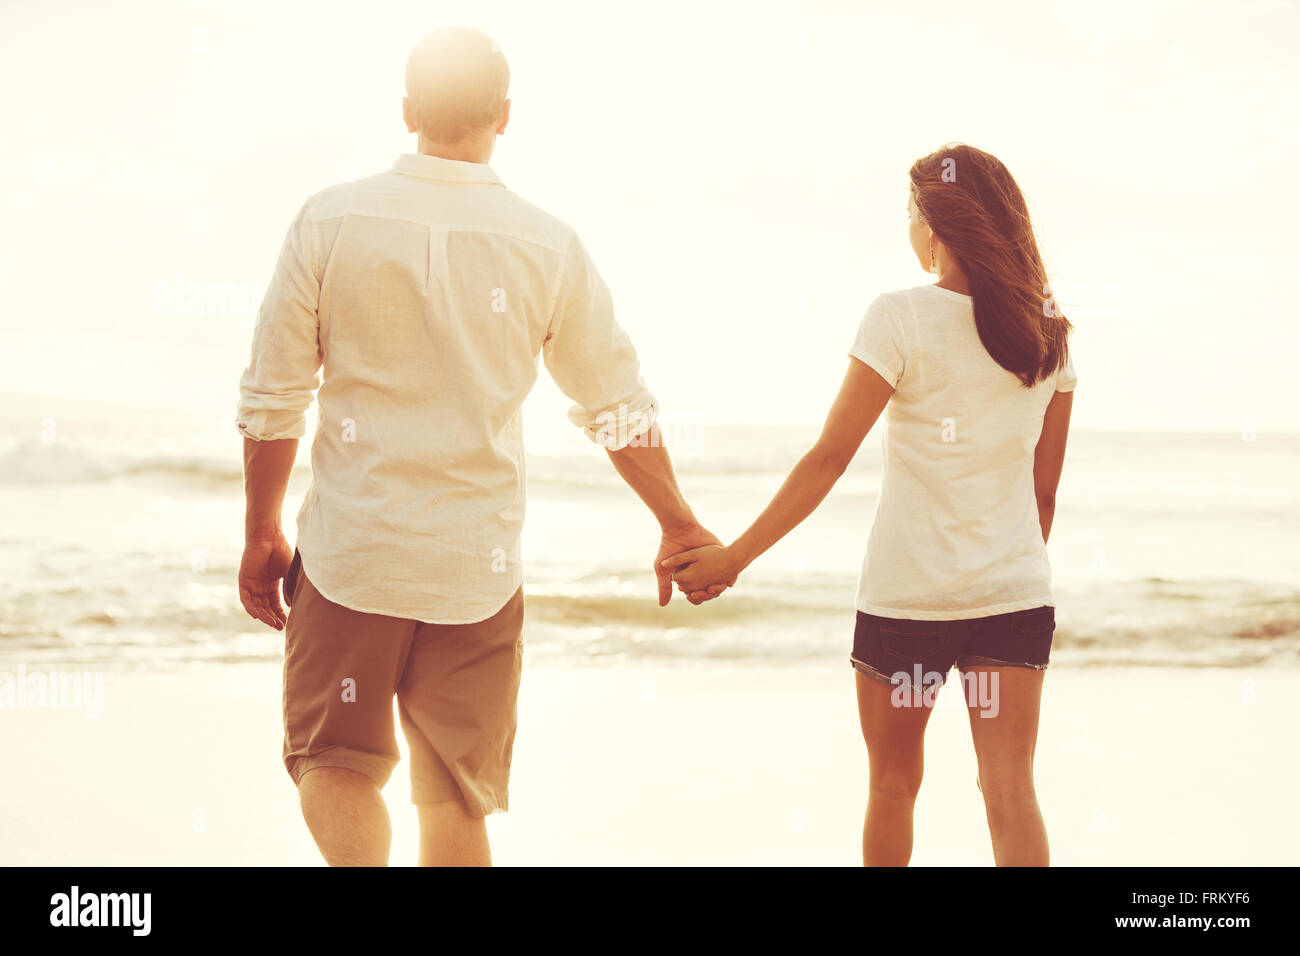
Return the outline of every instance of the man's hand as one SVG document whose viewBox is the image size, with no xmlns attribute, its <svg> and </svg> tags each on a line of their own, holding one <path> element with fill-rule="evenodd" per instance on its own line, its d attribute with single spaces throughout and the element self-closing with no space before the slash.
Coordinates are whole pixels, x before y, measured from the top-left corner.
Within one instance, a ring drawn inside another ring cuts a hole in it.
<svg viewBox="0 0 1300 956">
<path fill-rule="evenodd" d="M 712 534 L 698 525 L 691 525 L 680 529 L 664 530 L 659 551 L 655 560 L 654 568 L 658 583 L 659 606 L 663 607 L 669 603 L 673 590 L 672 570 L 663 566 L 664 559 L 684 551 L 707 546 L 721 547 L 721 542 Z M 697 605 L 717 597 L 726 589 L 726 585 L 716 584 L 710 587 L 687 593 L 687 599 L 693 604 Z"/>
<path fill-rule="evenodd" d="M 293 550 L 281 532 L 276 531 L 265 535 L 247 539 L 238 575 L 239 595 L 244 608 L 250 616 L 278 630 L 282 630 L 286 622 L 286 615 L 281 602 L 280 585 L 292 562 Z"/>
</svg>

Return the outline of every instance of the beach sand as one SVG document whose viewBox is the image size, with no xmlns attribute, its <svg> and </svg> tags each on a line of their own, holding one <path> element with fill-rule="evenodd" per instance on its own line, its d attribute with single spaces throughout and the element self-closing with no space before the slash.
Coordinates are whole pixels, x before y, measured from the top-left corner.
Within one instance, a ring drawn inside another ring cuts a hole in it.
<svg viewBox="0 0 1300 956">
<path fill-rule="evenodd" d="M 711 663 L 704 665 L 527 666 L 522 688 L 510 812 L 488 820 L 497 864 L 857 865 L 866 780 L 865 752 L 857 727 L 852 670 L 846 665 L 759 666 Z M 321 862 L 299 814 L 295 790 L 280 762 L 280 669 L 274 664 L 231 664 L 168 672 L 106 672 L 103 711 L 97 718 L 74 709 L 0 708 L 0 741 L 6 773 L 0 783 L 0 863 L 11 865 L 316 865 Z M 1300 862 L 1300 820 L 1293 808 L 1300 785 L 1300 698 L 1295 670 L 1057 667 L 1048 671 L 1037 761 L 1038 788 L 1056 865 L 1294 865 Z M 965 710 L 955 681 L 949 680 L 927 734 L 926 775 L 917 809 L 914 865 L 992 865 Z M 393 865 L 415 863 L 415 821 L 404 760 L 385 791 L 394 818 Z"/>
</svg>

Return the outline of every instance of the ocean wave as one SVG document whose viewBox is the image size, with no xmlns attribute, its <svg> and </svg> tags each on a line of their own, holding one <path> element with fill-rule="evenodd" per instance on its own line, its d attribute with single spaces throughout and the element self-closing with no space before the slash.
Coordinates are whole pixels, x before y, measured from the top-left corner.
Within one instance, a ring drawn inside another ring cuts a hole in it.
<svg viewBox="0 0 1300 956">
<path fill-rule="evenodd" d="M 771 626 L 779 622 L 791 623 L 811 619 L 853 617 L 853 609 L 777 598 L 756 600 L 742 597 L 725 597 L 694 607 L 680 594 L 675 594 L 667 607 L 660 607 L 655 600 L 631 598 L 621 595 L 576 596 L 565 594 L 539 594 L 526 592 L 525 601 L 529 617 L 539 622 L 558 625 L 644 628 L 706 627 L 710 624 L 734 624 L 762 621 Z"/>
<path fill-rule="evenodd" d="M 95 482 L 126 476 L 155 476 L 189 482 L 200 481 L 211 484 L 215 490 L 235 487 L 242 479 L 242 462 L 238 457 L 194 454 L 134 456 L 117 453 L 100 453 L 70 445 L 66 441 L 48 442 L 27 440 L 0 455 L 0 485 L 35 485 Z M 529 485 L 543 495 L 557 488 L 566 492 L 607 492 L 620 495 L 622 484 L 604 461 L 530 456 L 528 461 Z M 716 461 L 675 461 L 679 473 L 706 479 L 727 479 L 733 485 L 777 474 L 793 462 L 741 461 L 724 457 Z M 305 458 L 294 468 L 297 476 L 310 476 L 310 462 Z"/>
<path fill-rule="evenodd" d="M 0 485 L 37 485 L 94 482 L 125 476 L 142 476 L 153 475 L 180 480 L 198 481 L 221 486 L 237 486 L 242 480 L 242 462 L 237 459 L 198 455 L 137 457 L 98 454 L 57 442 L 26 441 L 0 456 Z"/>
<path fill-rule="evenodd" d="M 845 658 L 853 640 L 852 582 L 828 577 L 814 584 L 767 580 L 695 607 L 678 594 L 662 609 L 643 573 L 527 583 L 525 643 L 532 654 L 558 661 L 646 660 L 787 662 L 830 661 Z M 1066 666 L 1243 666 L 1300 663 L 1300 591 L 1289 587 L 1228 580 L 1190 582 L 1148 578 L 1110 584 L 1092 591 L 1059 595 L 1053 658 Z M 146 594 L 125 594 L 117 587 L 69 588 L 65 580 L 0 595 L 0 656 L 67 657 L 71 659 L 252 660 L 274 657 L 284 638 L 251 621 L 240 608 L 231 571 L 200 580 L 179 567 L 157 574 Z"/>
</svg>

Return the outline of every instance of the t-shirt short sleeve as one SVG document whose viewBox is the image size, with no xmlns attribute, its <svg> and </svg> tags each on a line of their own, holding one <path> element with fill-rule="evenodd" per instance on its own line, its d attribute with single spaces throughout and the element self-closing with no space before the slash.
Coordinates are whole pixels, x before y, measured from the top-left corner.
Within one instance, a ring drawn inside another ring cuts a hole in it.
<svg viewBox="0 0 1300 956">
<path fill-rule="evenodd" d="M 1066 364 L 1057 372 L 1056 378 L 1055 391 L 1060 392 L 1069 392 L 1075 389 L 1077 382 L 1077 375 L 1075 371 L 1071 355 L 1067 354 Z"/>
<path fill-rule="evenodd" d="M 905 368 L 906 352 L 902 326 L 897 315 L 884 296 L 880 296 L 872 302 L 862 320 L 849 354 L 875 371 L 892 386 L 896 388 Z"/>
</svg>

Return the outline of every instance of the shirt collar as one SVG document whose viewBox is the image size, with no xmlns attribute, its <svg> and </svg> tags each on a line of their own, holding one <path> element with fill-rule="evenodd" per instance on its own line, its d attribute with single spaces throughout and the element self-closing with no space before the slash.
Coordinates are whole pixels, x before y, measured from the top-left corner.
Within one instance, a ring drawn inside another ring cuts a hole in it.
<svg viewBox="0 0 1300 956">
<path fill-rule="evenodd" d="M 436 181 L 504 186 L 504 184 L 492 169 L 485 164 L 451 160 L 424 154 L 408 154 L 400 155 L 392 168 L 392 172 L 417 178 Z"/>
</svg>

